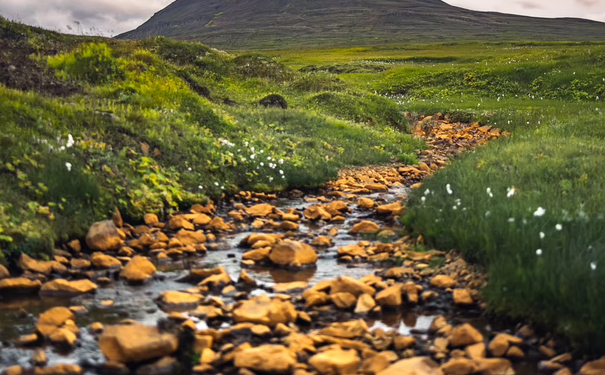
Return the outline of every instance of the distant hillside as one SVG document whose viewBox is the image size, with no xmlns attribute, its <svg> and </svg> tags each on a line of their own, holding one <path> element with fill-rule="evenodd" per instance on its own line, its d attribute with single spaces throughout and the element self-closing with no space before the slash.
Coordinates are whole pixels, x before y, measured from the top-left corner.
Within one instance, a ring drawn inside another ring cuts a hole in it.
<svg viewBox="0 0 605 375">
<path fill-rule="evenodd" d="M 536 18 L 489 12 L 478 12 L 451 6 L 440 0 L 210 0 L 176 0 L 135 30 L 122 34 L 118 38 L 139 39 L 159 35 L 180 39 L 200 41 L 220 48 L 235 49 L 354 45 L 413 42 L 480 40 L 605 40 L 605 24 L 589 20 L 565 18 L 555 19 Z"/>
</svg>

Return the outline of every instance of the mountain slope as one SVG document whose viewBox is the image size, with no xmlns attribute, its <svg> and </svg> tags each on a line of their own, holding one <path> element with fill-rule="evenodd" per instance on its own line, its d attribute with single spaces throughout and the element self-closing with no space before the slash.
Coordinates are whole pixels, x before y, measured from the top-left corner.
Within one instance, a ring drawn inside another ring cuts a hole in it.
<svg viewBox="0 0 605 375">
<path fill-rule="evenodd" d="M 546 19 L 487 12 L 472 11 L 448 5 L 440 0 L 213 0 L 176 0 L 135 30 L 122 34 L 118 38 L 140 39 L 161 34 L 172 38 L 201 41 L 216 47 L 236 49 L 286 47 L 353 45 L 424 41 L 501 40 L 605 40 L 605 24 L 593 21 L 566 18 L 556 19 Z"/>
</svg>

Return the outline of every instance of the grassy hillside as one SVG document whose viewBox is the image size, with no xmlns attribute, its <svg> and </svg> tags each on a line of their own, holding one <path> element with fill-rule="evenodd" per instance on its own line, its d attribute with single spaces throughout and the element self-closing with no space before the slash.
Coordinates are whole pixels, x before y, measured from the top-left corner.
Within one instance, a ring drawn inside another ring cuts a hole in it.
<svg viewBox="0 0 605 375">
<path fill-rule="evenodd" d="M 461 120 L 476 120 L 511 131 L 512 135 L 491 143 L 463 156 L 425 181 L 422 187 L 411 194 L 403 221 L 414 234 L 421 234 L 428 245 L 443 249 L 460 249 L 467 260 L 481 265 L 489 274 L 489 283 L 484 291 L 491 310 L 532 320 L 550 332 L 555 331 L 568 337 L 580 348 L 597 352 L 605 346 L 605 321 L 603 317 L 605 281 L 605 240 L 602 229 L 605 225 L 605 195 L 602 187 L 605 183 L 605 118 L 605 45 L 596 43 L 467 43 L 455 45 L 437 44 L 409 46 L 384 46 L 295 51 L 291 50 L 269 51 L 281 61 L 304 71 L 333 72 L 336 77 L 350 84 L 391 98 L 419 116 L 442 113 Z M 427 120 L 420 125 L 429 128 L 432 122 Z"/>
<path fill-rule="evenodd" d="M 8 261 L 19 252 L 41 253 L 51 250 L 55 241 L 81 237 L 93 221 L 107 218 L 117 207 L 128 220 L 136 221 L 146 212 L 166 213 L 204 200 L 236 193 L 241 189 L 276 191 L 289 187 L 315 186 L 336 175 L 338 168 L 344 165 L 416 159 L 413 150 L 423 146 L 407 134 L 407 122 L 399 106 L 385 98 L 352 88 L 344 82 L 328 75 L 309 75 L 294 71 L 262 55 L 250 54 L 231 55 L 194 43 L 184 43 L 158 38 L 138 42 L 77 38 L 28 27 L 0 19 L 0 187 L 0 260 Z M 270 94 L 282 95 L 288 108 L 260 106 L 259 100 Z M 364 116 L 352 116 L 347 109 L 353 107 L 361 110 Z"/>
<path fill-rule="evenodd" d="M 311 0 L 306 1 L 284 0 L 240 0 L 230 1 L 208 0 L 177 0 L 155 14 L 152 18 L 136 29 L 123 34 L 121 38 L 140 39 L 160 35 L 178 39 L 198 41 L 223 49 L 239 49 L 306 48 L 321 46 L 342 46 L 396 43 L 486 40 L 573 40 L 577 41 L 603 40 L 605 36 L 605 23 L 576 19 L 544 19 L 488 12 L 478 12 L 451 6 L 440 0 L 340 0 L 327 1 Z"/>
</svg>

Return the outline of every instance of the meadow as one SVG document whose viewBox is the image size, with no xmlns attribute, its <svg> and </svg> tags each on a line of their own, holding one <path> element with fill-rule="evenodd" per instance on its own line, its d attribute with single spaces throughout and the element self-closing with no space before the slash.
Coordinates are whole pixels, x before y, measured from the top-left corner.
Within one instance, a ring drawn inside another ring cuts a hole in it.
<svg viewBox="0 0 605 375">
<path fill-rule="evenodd" d="M 460 156 L 411 192 L 402 221 L 413 235 L 422 235 L 427 247 L 460 250 L 468 261 L 480 265 L 490 276 L 484 295 L 491 312 L 529 319 L 545 329 L 564 335 L 578 348 L 597 351 L 605 345 L 605 239 L 602 231 L 605 226 L 605 118 L 605 44 L 593 42 L 512 42 L 419 44 L 323 49 L 222 52 L 200 44 L 154 38 L 138 42 L 69 37 L 0 20 L 1 62 L 15 66 L 17 81 L 0 83 L 0 248 L 6 263 L 23 251 L 44 256 L 57 242 L 82 236 L 90 223 L 119 209 L 127 219 L 135 223 L 145 211 L 164 214 L 210 198 L 228 197 L 243 188 L 270 192 L 321 185 L 343 166 L 400 161 L 413 164 L 424 143 L 410 136 L 405 110 L 415 118 L 441 113 L 456 121 L 476 121 L 510 131 L 511 135 Z M 272 93 L 284 98 L 288 107 L 264 107 L 258 101 Z M 20 75 L 19 66 L 30 68 L 28 75 Z"/>
<path fill-rule="evenodd" d="M 62 35 L 0 19 L 0 66 L 7 71 L 0 85 L 0 259 L 10 265 L 22 251 L 44 257 L 61 241 L 83 237 L 93 221 L 108 218 L 117 208 L 127 221 L 136 222 L 148 211 L 163 215 L 207 200 L 232 196 L 242 190 L 276 192 L 289 188 L 313 188 L 336 176 L 340 167 L 403 160 L 415 162 L 415 150 L 423 147 L 423 142 L 410 136 L 407 120 L 396 103 L 378 95 L 359 90 L 339 80 L 300 73 L 268 57 L 254 53 L 228 54 L 197 43 L 176 42 L 165 38 L 155 38 L 139 42 Z M 270 95 L 277 95 L 263 105 L 260 100 Z M 355 108 L 359 113 L 349 114 L 348 108 Z"/>
<path fill-rule="evenodd" d="M 419 118 L 438 113 L 447 114 L 455 121 L 476 121 L 511 131 L 511 135 L 490 143 L 460 157 L 425 181 L 422 186 L 411 193 L 402 221 L 413 234 L 422 235 L 428 247 L 460 250 L 467 260 L 481 266 L 490 275 L 484 294 L 491 312 L 532 320 L 546 330 L 564 335 L 575 347 L 596 352 L 605 345 L 604 291 L 605 287 L 605 189 L 605 117 L 605 45 L 597 43 L 516 43 L 476 43 L 362 47 L 325 50 L 271 51 L 278 60 L 302 70 L 323 71 L 354 86 L 392 99 Z"/>
</svg>

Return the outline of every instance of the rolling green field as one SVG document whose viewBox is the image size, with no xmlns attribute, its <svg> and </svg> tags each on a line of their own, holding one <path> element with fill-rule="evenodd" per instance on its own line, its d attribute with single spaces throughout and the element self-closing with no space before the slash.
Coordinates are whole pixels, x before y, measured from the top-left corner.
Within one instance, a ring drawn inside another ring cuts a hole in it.
<svg viewBox="0 0 605 375">
<path fill-rule="evenodd" d="M 253 53 L 227 54 L 197 43 L 174 42 L 162 37 L 137 42 L 67 36 L 6 21 L 0 19 L 0 65 L 3 69 L 0 84 L 0 258 L 10 264 L 21 251 L 44 256 L 59 242 L 82 237 L 92 222 L 106 218 L 117 208 L 128 221 L 136 222 L 148 211 L 164 215 L 210 198 L 232 195 L 243 189 L 272 192 L 288 188 L 317 186 L 334 177 L 342 166 L 389 162 L 395 160 L 415 162 L 415 149 L 423 148 L 423 143 L 409 135 L 408 123 L 399 105 L 384 97 L 357 89 L 341 81 L 297 72 L 267 57 Z M 283 95 L 286 108 L 260 105 L 259 101 L 270 94 Z"/>
<path fill-rule="evenodd" d="M 465 43 L 365 47 L 324 50 L 270 51 L 280 61 L 298 69 L 329 75 L 356 87 L 390 98 L 407 110 L 423 116 L 442 113 L 458 120 L 477 121 L 511 131 L 511 136 L 490 143 L 460 157 L 425 181 L 422 187 L 412 192 L 402 220 L 413 233 L 422 234 L 428 245 L 441 249 L 460 249 L 467 260 L 481 265 L 490 275 L 484 295 L 492 311 L 530 319 L 569 338 L 577 347 L 598 352 L 605 344 L 604 292 L 605 288 L 605 151 L 605 45 L 597 43 Z"/>
<path fill-rule="evenodd" d="M 226 53 L 198 44 L 155 38 L 137 42 L 65 36 L 0 20 L 0 66 L 15 68 L 0 85 L 0 248 L 6 263 L 22 251 L 46 255 L 56 242 L 82 236 L 90 223 L 111 214 L 116 207 L 132 222 L 148 211 L 164 214 L 206 199 L 237 193 L 241 188 L 275 192 L 288 188 L 316 186 L 335 176 L 339 167 L 393 161 L 416 163 L 415 151 L 424 145 L 410 136 L 404 110 L 416 117 L 442 113 L 457 121 L 477 121 L 511 131 L 511 135 L 467 153 L 425 181 L 422 187 L 413 191 L 402 220 L 413 234 L 421 234 L 428 245 L 444 250 L 459 249 L 469 261 L 479 264 L 490 276 L 484 295 L 492 311 L 531 320 L 570 339 L 579 348 L 597 351 L 605 345 L 605 235 L 605 142 L 605 43 L 537 42 L 390 45 L 340 48 Z M 276 93 L 287 100 L 287 109 L 259 105 L 260 98 Z"/>
</svg>

